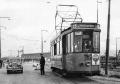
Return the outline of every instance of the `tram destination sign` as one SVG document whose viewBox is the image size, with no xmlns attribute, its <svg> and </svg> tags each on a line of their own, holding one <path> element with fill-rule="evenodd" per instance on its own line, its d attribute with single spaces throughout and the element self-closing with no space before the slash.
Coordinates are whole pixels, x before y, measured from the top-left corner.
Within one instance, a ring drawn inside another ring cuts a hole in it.
<svg viewBox="0 0 120 84">
<path fill-rule="evenodd" d="M 95 28 L 95 24 L 89 23 L 90 24 L 86 23 L 74 23 L 73 25 L 72 23 L 72 28 Z"/>
</svg>

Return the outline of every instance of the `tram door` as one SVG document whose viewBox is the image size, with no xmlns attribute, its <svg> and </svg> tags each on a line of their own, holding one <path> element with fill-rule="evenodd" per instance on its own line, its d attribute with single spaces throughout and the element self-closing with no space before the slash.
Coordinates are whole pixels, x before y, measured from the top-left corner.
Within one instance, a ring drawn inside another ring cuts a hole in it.
<svg viewBox="0 0 120 84">
<path fill-rule="evenodd" d="M 66 36 L 68 35 L 64 35 L 62 38 L 62 45 L 63 55 L 62 59 L 63 57 L 63 67 L 65 70 L 66 65 L 66 61 L 67 49 L 66 51 L 67 47 L 67 43 L 66 40 L 67 42 L 67 37 Z"/>
</svg>

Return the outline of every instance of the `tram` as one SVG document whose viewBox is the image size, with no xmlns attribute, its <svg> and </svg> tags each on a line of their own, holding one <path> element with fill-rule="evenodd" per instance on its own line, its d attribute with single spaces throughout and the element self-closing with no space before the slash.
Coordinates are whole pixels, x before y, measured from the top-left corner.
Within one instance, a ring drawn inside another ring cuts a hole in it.
<svg viewBox="0 0 120 84">
<path fill-rule="evenodd" d="M 50 45 L 51 55 L 51 68 L 53 72 L 56 72 L 62 75 L 66 75 L 72 73 L 76 74 L 89 75 L 99 75 L 100 73 L 100 31 L 101 33 L 100 25 L 96 23 L 80 22 L 72 22 L 69 27 L 63 30 L 58 32 L 53 38 L 51 41 Z"/>
<path fill-rule="evenodd" d="M 54 70 L 59 70 L 63 72 L 77 73 L 88 74 L 86 73 L 95 74 L 99 74 L 100 72 L 100 31 L 101 31 L 99 26 L 100 26 L 99 24 L 95 23 L 73 23 L 69 28 L 61 32 L 55 37 L 54 38 L 51 42 L 51 68 L 54 72 Z"/>
</svg>

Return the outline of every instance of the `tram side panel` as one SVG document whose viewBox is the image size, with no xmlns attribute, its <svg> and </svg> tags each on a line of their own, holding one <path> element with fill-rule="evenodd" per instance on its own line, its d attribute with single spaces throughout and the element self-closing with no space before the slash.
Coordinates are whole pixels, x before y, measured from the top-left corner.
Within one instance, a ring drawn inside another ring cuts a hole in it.
<svg viewBox="0 0 120 84">
<path fill-rule="evenodd" d="M 99 63 L 100 61 L 99 60 L 96 62 L 91 61 L 93 60 L 92 53 L 87 53 L 89 54 L 83 53 L 69 53 L 71 54 L 67 54 L 66 57 L 66 67 L 65 67 L 68 72 L 73 73 L 85 73 L 85 74 L 89 73 L 93 74 L 91 73 L 98 73 L 99 74 L 100 67 Z M 87 58 L 86 56 L 87 54 Z"/>
<path fill-rule="evenodd" d="M 63 69 L 62 60 L 62 55 L 57 55 L 56 57 L 56 61 L 55 64 L 56 62 L 56 67 L 57 69 L 61 69 L 62 70 Z"/>
<path fill-rule="evenodd" d="M 66 60 L 67 64 L 66 62 L 67 67 L 67 71 L 71 72 L 69 71 L 74 72 L 72 71 L 79 73 L 88 72 L 86 71 L 91 71 L 91 60 L 86 60 L 84 56 L 84 53 L 79 54 L 81 53 L 71 53 L 67 55 L 66 58 Z"/>
</svg>

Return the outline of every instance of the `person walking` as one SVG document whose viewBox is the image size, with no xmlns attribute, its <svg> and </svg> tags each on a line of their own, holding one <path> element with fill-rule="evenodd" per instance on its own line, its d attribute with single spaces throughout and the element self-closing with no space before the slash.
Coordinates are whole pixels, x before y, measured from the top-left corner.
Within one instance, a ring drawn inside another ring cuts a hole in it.
<svg viewBox="0 0 120 84">
<path fill-rule="evenodd" d="M 44 75 L 45 73 L 44 69 L 45 63 L 45 59 L 43 55 L 44 54 L 40 54 L 41 58 L 40 61 L 40 65 L 41 69 L 40 67 L 41 73 L 41 75 Z"/>
</svg>

